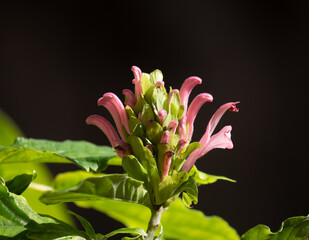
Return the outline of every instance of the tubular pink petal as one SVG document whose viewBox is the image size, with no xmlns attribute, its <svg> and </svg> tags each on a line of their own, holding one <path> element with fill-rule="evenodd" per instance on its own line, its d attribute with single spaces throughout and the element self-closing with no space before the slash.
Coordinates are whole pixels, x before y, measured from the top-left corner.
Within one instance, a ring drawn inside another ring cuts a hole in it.
<svg viewBox="0 0 309 240">
<path fill-rule="evenodd" d="M 178 157 L 186 144 L 187 144 L 188 140 L 185 138 L 183 138 L 179 140 L 178 143 Z"/>
<path fill-rule="evenodd" d="M 179 138 L 184 138 L 186 135 L 186 128 L 187 118 L 188 117 L 184 116 L 180 119 L 178 127 L 178 135 L 181 137 Z"/>
<path fill-rule="evenodd" d="M 119 98 L 114 94 L 112 93 L 107 93 L 103 95 L 103 97 L 98 100 L 98 105 L 102 105 L 102 106 L 106 107 L 111 114 L 116 124 L 118 132 L 119 132 L 123 140 L 124 139 L 125 139 L 123 134 L 122 125 L 123 125 L 128 133 L 130 133 L 127 114 L 123 105 Z"/>
<path fill-rule="evenodd" d="M 174 120 L 172 121 L 168 124 L 167 129 L 169 130 L 174 134 L 175 134 L 177 126 L 178 126 L 178 121 Z"/>
<path fill-rule="evenodd" d="M 198 158 L 201 157 L 199 153 L 200 152 L 199 149 L 197 149 L 193 151 L 189 156 L 185 162 L 181 170 L 182 171 L 184 171 L 189 172 L 195 163 Z"/>
<path fill-rule="evenodd" d="M 188 78 L 187 78 L 182 85 L 180 89 L 180 93 L 181 104 L 184 105 L 184 115 L 186 114 L 187 110 L 187 108 L 189 96 L 192 90 L 197 84 L 201 84 L 202 82 L 202 80 L 198 77 L 193 76 Z"/>
<path fill-rule="evenodd" d="M 123 141 L 119 139 L 119 140 L 115 145 L 114 147 L 115 151 L 120 158 L 124 157 L 122 156 L 130 155 L 132 154 L 132 150 L 131 150 L 130 146 Z"/>
<path fill-rule="evenodd" d="M 143 93 L 142 88 L 141 81 L 142 73 L 140 69 L 138 67 L 134 66 L 131 69 L 134 75 L 135 79 L 132 81 L 135 85 L 135 92 L 136 98 L 137 100 L 142 93 Z"/>
<path fill-rule="evenodd" d="M 167 130 L 163 132 L 160 143 L 167 144 L 171 143 L 170 142 L 170 132 Z"/>
<path fill-rule="evenodd" d="M 236 109 L 236 104 L 240 103 L 238 102 L 231 102 L 223 105 L 218 109 L 212 117 L 208 124 L 205 134 L 202 137 L 200 141 L 201 146 L 205 146 L 209 140 L 218 123 L 225 112 L 231 108 Z"/>
<path fill-rule="evenodd" d="M 107 137 L 109 141 L 113 147 L 117 144 L 117 142 L 121 141 L 115 129 L 110 122 L 103 117 L 96 115 L 91 115 L 86 119 L 86 123 L 89 125 L 94 125 L 98 127 Z"/>
<path fill-rule="evenodd" d="M 161 178 L 161 182 L 164 178 L 164 177 L 168 176 L 168 174 L 170 167 L 171 163 L 171 159 L 174 154 L 174 151 L 170 150 L 169 150 L 165 152 L 163 159 L 163 168 Z"/>
<path fill-rule="evenodd" d="M 171 91 L 168 96 L 168 106 L 170 104 L 170 100 L 173 94 L 175 93 L 179 93 L 179 90 L 177 89 L 175 89 Z"/>
<path fill-rule="evenodd" d="M 124 103 L 132 108 L 135 106 L 136 102 L 135 96 L 133 92 L 132 91 L 128 89 L 124 89 L 122 93 L 127 97 L 128 101 L 127 101 Z"/>
<path fill-rule="evenodd" d="M 158 116 L 160 124 L 163 125 L 165 119 L 167 115 L 167 112 L 163 109 L 158 111 Z"/>
<path fill-rule="evenodd" d="M 215 148 L 219 148 L 223 149 L 227 148 L 228 149 L 232 149 L 233 147 L 233 143 L 231 139 L 231 135 L 232 127 L 230 126 L 225 126 L 216 134 L 211 137 L 207 144 L 203 149 L 202 153 L 202 157 L 204 155 L 211 150 Z"/>
<path fill-rule="evenodd" d="M 145 147 L 151 151 L 152 154 L 153 152 L 153 150 L 152 145 L 146 145 Z"/>
<path fill-rule="evenodd" d="M 194 121 L 198 112 L 203 104 L 207 102 L 212 102 L 213 100 L 213 99 L 212 95 L 205 93 L 203 93 L 196 96 L 191 103 L 188 109 L 187 116 L 187 121 L 189 125 L 188 134 L 187 138 L 190 139 L 192 138 L 194 126 Z"/>
</svg>

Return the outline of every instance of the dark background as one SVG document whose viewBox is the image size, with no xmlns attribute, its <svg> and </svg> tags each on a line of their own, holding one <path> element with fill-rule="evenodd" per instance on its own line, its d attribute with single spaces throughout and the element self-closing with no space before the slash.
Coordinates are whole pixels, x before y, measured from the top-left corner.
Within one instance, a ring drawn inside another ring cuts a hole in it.
<svg viewBox="0 0 309 240">
<path fill-rule="evenodd" d="M 219 106 L 227 102 L 240 100 L 239 113 L 226 113 L 217 129 L 229 123 L 233 126 L 232 138 L 234 143 L 234 150 L 214 150 L 198 161 L 197 166 L 203 171 L 236 179 L 237 183 L 221 182 L 200 188 L 199 203 L 195 208 L 203 210 L 207 215 L 219 215 L 228 221 L 240 234 L 259 223 L 267 224 L 276 232 L 282 221 L 288 217 L 308 214 L 308 160 L 307 100 L 308 60 L 308 1 L 151 1 L 127 1 L 123 4 L 116 1 L 101 1 L 100 5 L 89 2 L 81 3 L 74 1 L 63 4 L 22 4 L 12 1 L 8 5 L 0 4 L 0 107 L 14 119 L 28 137 L 58 140 L 71 139 L 78 140 L 83 139 L 99 144 L 108 144 L 107 139 L 97 128 L 85 125 L 85 119 L 91 114 L 101 114 L 111 120 L 107 111 L 96 104 L 97 99 L 110 90 L 120 96 L 123 88 L 133 89 L 131 66 L 136 65 L 148 73 L 157 68 L 163 71 L 166 86 L 180 87 L 183 80 L 192 75 L 201 76 L 203 84 L 195 88 L 191 96 L 204 92 L 212 93 L 215 102 L 204 105 L 196 120 L 194 140 L 198 140 L 204 132 L 209 119 Z M 115 222 L 92 211 L 71 207 L 90 220 L 99 232 L 105 224 L 105 233 L 116 228 Z M 72 166 L 52 165 L 54 173 L 69 170 Z"/>
</svg>

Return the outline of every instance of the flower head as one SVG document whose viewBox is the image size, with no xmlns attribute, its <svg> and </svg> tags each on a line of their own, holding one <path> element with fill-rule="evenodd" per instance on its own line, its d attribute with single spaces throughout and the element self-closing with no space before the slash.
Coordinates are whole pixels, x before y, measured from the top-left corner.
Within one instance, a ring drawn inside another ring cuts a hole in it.
<svg viewBox="0 0 309 240">
<path fill-rule="evenodd" d="M 231 138 L 232 126 L 225 126 L 218 133 L 213 134 L 215 129 L 224 113 L 228 110 L 237 112 L 236 102 L 227 103 L 221 106 L 210 119 L 205 132 L 198 144 L 191 145 L 191 142 L 194 130 L 194 122 L 198 112 L 205 103 L 214 101 L 212 95 L 206 93 L 202 93 L 196 96 L 188 106 L 189 97 L 192 90 L 195 86 L 202 83 L 201 79 L 197 77 L 190 77 L 185 80 L 180 89 L 171 89 L 169 93 L 165 88 L 162 74 L 158 69 L 150 74 L 145 74 L 137 67 L 133 65 L 132 70 L 134 77 L 133 83 L 135 87 L 134 93 L 129 89 L 122 90 L 125 97 L 125 107 L 119 98 L 113 93 L 106 93 L 98 100 L 98 104 L 105 107 L 113 117 L 117 131 L 105 118 L 95 115 L 88 117 L 86 122 L 100 128 L 105 134 L 118 155 L 121 158 L 127 155 L 134 155 L 137 159 L 144 167 L 148 172 L 149 166 L 145 158 L 153 158 L 155 162 L 150 161 L 157 166 L 161 181 L 174 172 L 178 172 L 182 171 L 189 172 L 197 160 L 214 148 L 225 148 L 230 149 L 234 147 Z"/>
</svg>

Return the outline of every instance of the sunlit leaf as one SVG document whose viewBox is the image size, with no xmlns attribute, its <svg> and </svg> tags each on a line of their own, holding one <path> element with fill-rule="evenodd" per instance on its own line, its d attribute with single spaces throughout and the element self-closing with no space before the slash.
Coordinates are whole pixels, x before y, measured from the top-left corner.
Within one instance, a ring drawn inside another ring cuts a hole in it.
<svg viewBox="0 0 309 240">
<path fill-rule="evenodd" d="M 0 163 L 16 163 L 20 162 L 35 163 L 74 163 L 80 167 L 87 171 L 102 171 L 107 168 L 109 160 L 117 155 L 112 148 L 107 146 L 98 146 L 85 141 L 74 141 L 68 140 L 61 142 L 46 140 L 33 139 L 17 138 L 14 144 L 8 147 L 0 147 Z"/>
<path fill-rule="evenodd" d="M 105 198 L 125 201 L 148 205 L 150 205 L 149 195 L 143 186 L 143 182 L 134 179 L 124 174 L 111 174 L 109 175 L 104 175 L 100 177 L 96 177 L 86 178 L 76 185 L 68 188 L 57 191 L 52 191 L 44 193 L 40 199 L 43 203 L 48 204 L 56 204 L 64 202 L 86 201 L 95 200 L 101 200 Z M 68 179 L 62 179 L 62 181 L 70 181 L 69 177 Z"/>
<path fill-rule="evenodd" d="M 248 231 L 244 234 L 242 235 L 241 240 L 307 240 L 309 237 L 309 216 L 300 216 L 298 217 L 292 217 L 287 219 L 283 222 L 279 231 L 275 233 L 271 232 L 270 228 L 264 225 L 258 225 Z"/>
<path fill-rule="evenodd" d="M 7 187 L 5 185 L 4 181 L 0 178 L 0 210 L 1 214 L 0 219 L 0 237 L 15 237 L 18 239 L 25 239 L 26 235 L 28 237 L 26 239 L 55 239 L 60 237 L 69 236 L 78 236 L 83 237 L 83 233 L 71 226 L 52 217 L 40 215 L 33 210 L 28 204 L 25 198 L 19 195 L 14 194 L 9 192 Z M 53 238 L 49 237 L 52 236 Z"/>
</svg>

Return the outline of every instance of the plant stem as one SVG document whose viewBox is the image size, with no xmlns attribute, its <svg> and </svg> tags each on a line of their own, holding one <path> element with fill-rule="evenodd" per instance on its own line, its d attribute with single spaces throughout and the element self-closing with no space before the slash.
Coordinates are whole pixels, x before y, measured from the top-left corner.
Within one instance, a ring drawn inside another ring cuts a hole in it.
<svg viewBox="0 0 309 240">
<path fill-rule="evenodd" d="M 161 206 L 157 206 L 156 208 L 152 210 L 151 214 L 152 214 L 148 225 L 147 236 L 145 240 L 153 240 L 155 236 L 155 234 L 160 224 L 161 216 L 165 209 L 162 205 Z"/>
</svg>

